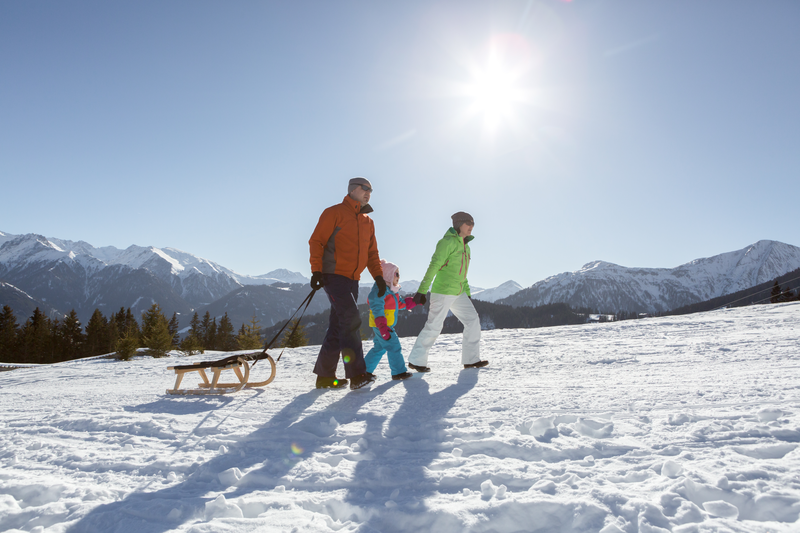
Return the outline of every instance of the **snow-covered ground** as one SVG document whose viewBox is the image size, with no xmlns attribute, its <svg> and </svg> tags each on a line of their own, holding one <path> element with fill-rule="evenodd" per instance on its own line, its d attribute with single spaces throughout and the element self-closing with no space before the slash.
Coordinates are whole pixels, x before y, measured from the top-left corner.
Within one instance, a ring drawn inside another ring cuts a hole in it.
<svg viewBox="0 0 800 533">
<path fill-rule="evenodd" d="M 377 371 L 380 380 L 369 390 L 313 391 L 314 347 L 286 350 L 272 385 L 221 397 L 175 397 L 164 394 L 174 381 L 167 367 L 177 359 L 95 360 L 0 372 L 0 530 L 99 532 L 397 531 L 476 532 L 558 531 L 800 531 L 800 304 L 781 304 L 685 316 L 571 327 L 483 332 L 482 353 L 492 364 L 481 370 L 460 369 L 460 335 L 442 335 L 431 356 L 432 372 L 401 382 L 391 382 L 385 359 Z M 401 339 L 407 352 L 414 339 Z"/>
</svg>

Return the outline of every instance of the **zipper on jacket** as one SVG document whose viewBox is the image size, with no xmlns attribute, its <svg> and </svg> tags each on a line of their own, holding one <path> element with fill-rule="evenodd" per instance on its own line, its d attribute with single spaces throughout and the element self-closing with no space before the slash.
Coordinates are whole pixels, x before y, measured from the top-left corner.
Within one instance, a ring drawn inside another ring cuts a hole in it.
<svg viewBox="0 0 800 533">
<path fill-rule="evenodd" d="M 353 275 L 353 279 L 355 280 L 358 273 L 358 267 L 360 263 L 360 251 L 361 247 L 360 232 L 360 223 L 359 218 L 360 206 L 358 211 L 355 216 L 356 220 L 357 234 L 357 244 L 356 242 L 357 250 L 357 258 L 355 268 Z"/>
<path fill-rule="evenodd" d="M 464 256 L 467 255 L 466 248 L 466 242 L 463 242 L 463 250 L 461 256 L 461 267 L 459 271 L 459 275 L 461 275 L 464 267 Z"/>
</svg>

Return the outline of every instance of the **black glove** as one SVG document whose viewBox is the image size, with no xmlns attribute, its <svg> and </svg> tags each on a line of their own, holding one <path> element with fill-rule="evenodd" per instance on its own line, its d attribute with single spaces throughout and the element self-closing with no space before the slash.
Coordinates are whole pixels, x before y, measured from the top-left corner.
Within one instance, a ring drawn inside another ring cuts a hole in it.
<svg viewBox="0 0 800 533">
<path fill-rule="evenodd" d="M 375 281 L 378 287 L 378 292 L 377 296 L 379 297 L 383 297 L 385 295 L 386 291 L 386 283 L 383 277 L 381 276 L 377 276 L 376 278 L 375 276 Z"/>
<path fill-rule="evenodd" d="M 313 272 L 310 284 L 312 289 L 316 291 L 323 287 L 324 285 L 323 275 L 322 272 Z"/>
<path fill-rule="evenodd" d="M 424 305 L 427 301 L 426 295 L 418 292 L 413 297 L 414 302 L 418 305 Z"/>
</svg>

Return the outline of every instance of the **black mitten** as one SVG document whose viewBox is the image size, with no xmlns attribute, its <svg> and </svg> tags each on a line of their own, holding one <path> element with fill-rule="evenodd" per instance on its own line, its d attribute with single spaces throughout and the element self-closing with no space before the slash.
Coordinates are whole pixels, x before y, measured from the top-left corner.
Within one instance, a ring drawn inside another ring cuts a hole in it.
<svg viewBox="0 0 800 533">
<path fill-rule="evenodd" d="M 382 297 L 385 295 L 387 286 L 385 281 L 383 277 L 382 276 L 378 276 L 374 279 L 378 287 L 378 297 Z"/>
<path fill-rule="evenodd" d="M 310 284 L 312 289 L 316 291 L 323 287 L 324 285 L 323 275 L 322 272 L 313 272 Z"/>
<path fill-rule="evenodd" d="M 419 305 L 423 305 L 427 302 L 427 298 L 426 295 L 418 292 L 414 295 L 413 299 L 415 303 Z"/>
</svg>

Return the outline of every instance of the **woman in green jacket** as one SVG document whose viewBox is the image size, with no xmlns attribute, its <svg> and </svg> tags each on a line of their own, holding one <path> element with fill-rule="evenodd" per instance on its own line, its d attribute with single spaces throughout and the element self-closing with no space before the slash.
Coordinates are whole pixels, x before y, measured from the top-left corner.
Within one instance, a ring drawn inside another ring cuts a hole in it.
<svg viewBox="0 0 800 533">
<path fill-rule="evenodd" d="M 441 332 L 444 321 L 450 310 L 464 326 L 462 346 L 462 362 L 465 368 L 476 368 L 488 365 L 488 361 L 481 361 L 479 352 L 481 331 L 480 319 L 470 299 L 470 290 L 467 276 L 470 259 L 470 249 L 468 243 L 474 238 L 471 234 L 475 223 L 471 215 L 464 212 L 458 212 L 452 215 L 453 225 L 438 243 L 426 273 L 414 298 L 416 303 L 423 305 L 426 301 L 426 294 L 431 286 L 431 300 L 426 324 L 419 335 L 409 356 L 409 367 L 420 372 L 431 371 L 427 364 L 429 351 Z"/>
</svg>

